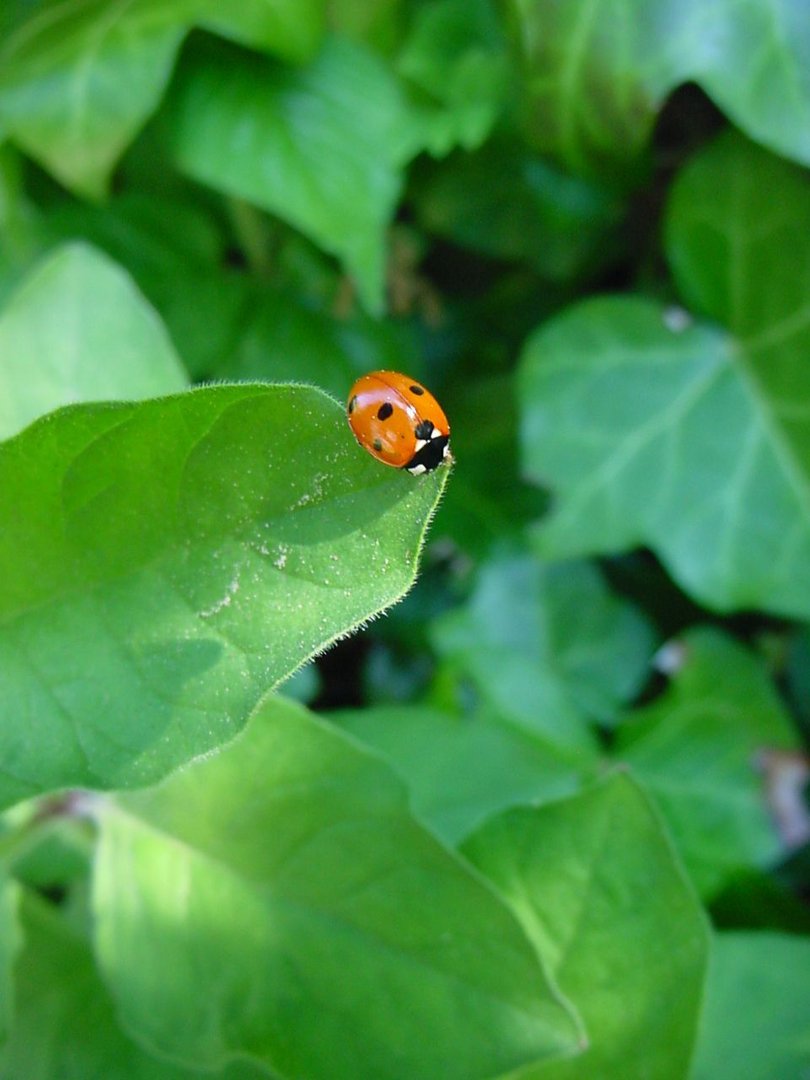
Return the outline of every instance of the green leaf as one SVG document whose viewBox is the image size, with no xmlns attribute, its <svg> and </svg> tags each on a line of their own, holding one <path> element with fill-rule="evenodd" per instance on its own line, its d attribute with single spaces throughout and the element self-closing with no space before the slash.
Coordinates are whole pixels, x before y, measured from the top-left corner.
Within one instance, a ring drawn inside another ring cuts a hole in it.
<svg viewBox="0 0 810 1080">
<path fill-rule="evenodd" d="M 642 791 L 628 776 L 617 773 L 601 784 L 577 796 L 541 807 L 509 810 L 487 824 L 464 845 L 464 851 L 511 904 L 549 970 L 581 1012 L 589 1039 L 581 1057 L 525 1071 L 520 1077 L 574 1080 L 627 1076 L 666 1080 L 686 1075 L 696 1031 L 709 942 L 705 917 L 661 826 Z"/>
<path fill-rule="evenodd" d="M 620 731 L 615 753 L 621 761 L 629 763 L 654 795 L 688 868 L 703 895 L 712 895 L 742 870 L 766 866 L 780 855 L 780 843 L 766 807 L 762 781 L 756 767 L 756 753 L 766 747 L 791 749 L 795 743 L 795 731 L 763 665 L 743 647 L 714 630 L 695 630 L 682 639 L 683 661 L 666 694 L 646 708 L 636 711 Z"/>
<path fill-rule="evenodd" d="M 147 0 L 113 8 L 103 0 L 91 0 L 81 4 L 50 5 L 36 12 L 9 36 L 0 55 L 0 117 L 14 141 L 65 185 L 78 193 L 100 198 L 106 191 L 109 174 L 119 156 L 157 105 L 163 93 L 186 27 L 175 16 L 173 6 Z M 166 15 L 157 14 L 162 6 Z"/>
<path fill-rule="evenodd" d="M 692 1077 L 697 1080 L 785 1080 L 789 1077 L 806 1077 L 810 1071 L 810 1026 L 806 1005 L 810 997 L 810 939 L 785 934 L 736 932 L 718 934 L 714 937 L 704 1013 Z"/>
<path fill-rule="evenodd" d="M 690 35 L 678 52 L 686 70 L 681 81 L 695 79 L 737 126 L 751 138 L 782 156 L 810 166 L 810 132 L 807 121 L 810 97 L 810 13 L 801 0 L 726 0 L 710 9 L 699 0 L 692 0 L 693 17 L 690 21 Z"/>
<path fill-rule="evenodd" d="M 500 24 L 490 0 L 439 0 L 417 8 L 410 32 L 398 57 L 397 70 L 422 92 L 414 103 L 424 129 L 423 136 L 426 148 L 437 157 L 446 154 L 456 145 L 468 150 L 479 147 L 488 136 L 504 104 L 508 82 L 508 64 L 505 42 Z"/>
<path fill-rule="evenodd" d="M 212 759 L 197 763 L 152 790 L 125 797 L 104 808 L 95 889 L 100 963 L 127 1027 L 172 1057 L 202 1067 L 219 1065 L 244 1053 L 286 1075 L 341 1080 L 484 1078 L 569 1049 L 575 1028 L 514 919 L 485 886 L 410 818 L 403 788 L 377 758 L 290 702 L 269 700 L 239 739 Z"/>
<path fill-rule="evenodd" d="M 178 764 L 223 742 L 238 731 L 261 694 L 344 633 L 402 596 L 413 582 L 423 534 L 447 476 L 446 468 L 420 479 L 382 465 L 355 445 L 341 406 L 313 387 L 282 385 L 208 388 L 133 405 L 77 406 L 57 412 L 0 446 L 0 706 L 0 803 L 63 786 L 119 786 L 149 782 Z"/>
<path fill-rule="evenodd" d="M 386 756 L 407 783 L 413 809 L 447 844 L 455 845 L 492 813 L 520 803 L 546 801 L 569 793 L 577 787 L 584 767 L 576 767 L 541 740 L 483 709 L 461 717 L 431 706 L 391 706 L 328 713 L 330 720 Z"/>
<path fill-rule="evenodd" d="M 775 157 L 734 133 L 728 133 L 703 150 L 679 175 L 673 186 L 666 214 L 665 248 L 679 291 L 691 309 L 726 326 L 734 336 L 741 378 L 766 419 L 771 419 L 774 440 L 784 437 L 786 454 L 806 466 L 810 450 L 793 431 L 801 418 L 806 436 L 806 416 L 801 415 L 802 406 L 810 410 L 810 376 L 804 363 L 810 343 L 810 300 L 803 281 L 810 272 L 810 190 L 805 171 Z"/>
<path fill-rule="evenodd" d="M 379 59 L 360 46 L 330 38 L 314 62 L 303 69 L 286 68 L 267 59 L 216 47 L 198 51 L 183 67 L 177 81 L 167 125 L 170 151 L 179 167 L 194 178 L 273 212 L 340 259 L 354 278 L 363 302 L 374 311 L 382 308 L 385 267 L 385 234 L 400 194 L 402 165 L 412 151 L 409 115 L 396 82 Z"/>
<path fill-rule="evenodd" d="M 18 918 L 19 888 L 16 883 L 7 876 L 3 867 L 0 867 L 0 1048 L 6 1040 L 14 1017 L 16 1004 L 13 977 L 13 969 L 22 943 L 21 930 Z"/>
<path fill-rule="evenodd" d="M 640 299 L 590 299 L 542 328 L 528 344 L 522 363 L 524 465 L 535 479 L 549 481 L 558 494 L 556 509 L 538 537 L 542 552 L 557 556 L 616 551 L 642 542 L 653 546 L 678 582 L 703 602 L 721 610 L 752 608 L 807 617 L 810 611 L 810 369 L 804 361 L 810 344 L 810 311 L 803 283 L 810 271 L 810 188 L 795 169 L 734 136 L 722 139 L 694 160 L 676 182 L 668 217 L 667 246 L 676 276 L 687 299 L 712 317 L 727 322 L 728 333 Z"/>
<path fill-rule="evenodd" d="M 586 715 L 606 722 L 614 718 L 624 702 L 636 694 L 647 674 L 653 643 L 649 625 L 630 604 L 612 595 L 596 568 L 584 562 L 555 565 L 542 564 L 529 555 L 505 553 L 483 565 L 471 600 L 462 608 L 448 613 L 435 621 L 431 637 L 438 651 L 462 670 L 496 711 L 562 752 L 587 755 L 595 748 L 582 721 Z"/>
<path fill-rule="evenodd" d="M 137 399 L 181 390 L 188 379 L 157 316 L 135 289 L 127 274 L 109 259 L 87 245 L 76 243 L 60 248 L 38 264 L 0 311 L 0 438 L 7 438 L 41 415 L 68 403 L 109 399 Z"/>
<path fill-rule="evenodd" d="M 810 165 L 810 131 L 806 122 L 810 101 L 810 26 L 805 5 L 794 0 L 718 0 L 708 6 L 700 0 L 582 0 L 561 5 L 554 0 L 509 0 L 515 47 L 523 72 L 524 106 L 533 140 L 540 150 L 554 154 L 573 171 L 626 181 L 634 177 L 659 109 L 674 88 L 686 82 L 698 82 L 746 134 L 785 155 Z"/>
<path fill-rule="evenodd" d="M 17 969 L 18 1000 L 14 1027 L 6 1049 L 0 1052 L 0 1071 L 5 1080 L 195 1080 L 261 1080 L 268 1072 L 245 1062 L 219 1072 L 202 1074 L 172 1064 L 145 1051 L 123 1032 L 116 1018 L 113 1003 L 96 970 L 88 944 L 72 930 L 54 909 L 33 895 L 27 895 L 23 910 L 26 944 Z"/>
<path fill-rule="evenodd" d="M 321 33 L 322 0 L 242 0 L 233 13 L 223 13 L 221 5 L 208 0 L 137 0 L 111 7 L 105 0 L 86 0 L 82 3 L 48 4 L 34 11 L 10 33 L 0 53 L 0 120 L 12 139 L 63 183 L 77 193 L 97 198 L 106 193 L 110 173 L 119 157 L 161 101 L 182 39 L 195 22 L 208 23 L 248 44 L 269 47 L 297 60 L 310 56 Z"/>
</svg>

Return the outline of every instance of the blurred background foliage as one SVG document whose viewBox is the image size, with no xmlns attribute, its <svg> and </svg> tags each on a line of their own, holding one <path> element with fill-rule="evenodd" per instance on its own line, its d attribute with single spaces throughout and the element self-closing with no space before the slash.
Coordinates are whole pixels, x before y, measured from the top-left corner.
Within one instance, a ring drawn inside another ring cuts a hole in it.
<svg viewBox="0 0 810 1080">
<path fill-rule="evenodd" d="M 387 757 L 407 782 L 416 814 L 453 847 L 472 835 L 470 856 L 486 865 L 489 815 L 574 794 L 612 766 L 629 766 L 660 815 L 717 932 L 705 1038 L 695 1062 L 643 1075 L 796 1078 L 807 1074 L 810 1025 L 794 1003 L 810 994 L 810 969 L 793 964 L 810 928 L 806 743 L 810 727 L 810 8 L 801 0 L 386 0 L 372 4 L 351 0 L 134 0 L 130 4 L 6 0 L 0 11 L 0 380 L 2 436 L 59 404 L 108 397 L 104 367 L 72 358 L 72 379 L 55 386 L 43 357 L 59 356 L 65 329 L 97 300 L 92 348 L 114 348 L 121 329 L 103 320 L 120 294 L 136 295 L 147 314 L 139 327 L 162 375 L 143 374 L 112 396 L 146 397 L 199 382 L 252 380 L 311 382 L 342 401 L 353 378 L 372 368 L 400 369 L 426 382 L 452 419 L 453 475 L 431 529 L 418 583 L 402 603 L 300 672 L 284 688 Z M 763 1040 L 752 1038 L 766 999 Z"/>
</svg>

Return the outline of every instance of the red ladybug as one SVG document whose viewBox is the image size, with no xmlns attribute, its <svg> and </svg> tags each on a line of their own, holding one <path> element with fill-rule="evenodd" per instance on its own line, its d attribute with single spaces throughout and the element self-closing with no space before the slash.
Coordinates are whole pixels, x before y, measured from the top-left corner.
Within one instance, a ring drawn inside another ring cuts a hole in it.
<svg viewBox="0 0 810 1080">
<path fill-rule="evenodd" d="M 394 467 L 406 469 L 416 476 L 434 469 L 448 457 L 450 428 L 445 414 L 432 394 L 417 381 L 397 372 L 383 370 L 369 373 L 358 379 L 350 390 L 347 406 L 348 421 L 358 442 L 377 459 Z"/>
</svg>

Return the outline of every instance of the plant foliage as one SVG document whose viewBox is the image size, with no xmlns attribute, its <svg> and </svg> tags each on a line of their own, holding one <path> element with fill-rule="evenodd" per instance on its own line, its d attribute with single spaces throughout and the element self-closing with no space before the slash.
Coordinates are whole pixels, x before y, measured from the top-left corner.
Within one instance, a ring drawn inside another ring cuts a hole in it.
<svg viewBox="0 0 810 1080">
<path fill-rule="evenodd" d="M 241 0 L 5 0 L 0 10 L 0 1070 L 2 1080 L 507 1080 L 798 1080 L 810 1074 L 810 810 L 810 127 L 810 10 L 804 0 Z M 351 382 L 378 367 L 407 372 L 434 390 L 451 420 L 453 461 L 420 478 L 383 466 L 354 442 L 342 409 Z"/>
</svg>

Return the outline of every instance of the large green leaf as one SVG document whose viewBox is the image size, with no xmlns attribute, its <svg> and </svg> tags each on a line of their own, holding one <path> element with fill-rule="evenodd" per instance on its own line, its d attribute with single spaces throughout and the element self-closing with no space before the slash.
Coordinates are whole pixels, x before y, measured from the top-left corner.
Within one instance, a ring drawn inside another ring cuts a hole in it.
<svg viewBox="0 0 810 1080">
<path fill-rule="evenodd" d="M 695 1037 L 708 950 L 707 928 L 704 915 L 663 830 L 641 789 L 627 775 L 615 774 L 605 782 L 577 796 L 541 807 L 509 810 L 487 824 L 464 845 L 464 851 L 492 882 L 514 909 L 549 970 L 581 1012 L 587 1032 L 587 1048 L 581 1057 L 524 1071 L 525 1080 L 589 1080 L 618 1077 L 643 1077 L 647 1080 L 669 1080 L 686 1075 Z"/>
<path fill-rule="evenodd" d="M 16 1004 L 12 973 L 22 941 L 18 915 L 19 891 L 17 884 L 6 875 L 4 867 L 0 867 L 0 1048 L 5 1042 L 13 1020 Z"/>
<path fill-rule="evenodd" d="M 644 619 L 629 603 L 613 596 L 596 568 L 584 562 L 547 565 L 526 554 L 503 554 L 483 565 L 471 600 L 464 606 L 437 619 L 430 634 L 438 651 L 458 666 L 502 717 L 512 720 L 560 752 L 588 756 L 594 747 L 583 722 L 584 716 L 606 721 L 613 719 L 621 706 L 638 692 L 647 673 L 653 645 L 652 632 Z"/>
<path fill-rule="evenodd" d="M 83 244 L 71 244 L 52 253 L 32 271 L 0 312 L 0 438 L 7 438 L 44 413 L 73 402 L 112 399 L 137 399 L 181 390 L 187 383 L 186 375 L 159 320 L 134 287 L 128 276 L 105 256 Z"/>
<path fill-rule="evenodd" d="M 314 62 L 303 69 L 288 68 L 264 58 L 214 47 L 198 51 L 181 69 L 166 126 L 173 158 L 186 173 L 227 193 L 239 196 L 279 216 L 343 261 L 367 306 L 379 310 L 382 305 L 385 268 L 385 237 L 401 188 L 401 166 L 414 148 L 412 122 L 397 83 L 381 61 L 360 45 L 330 38 Z"/>
<path fill-rule="evenodd" d="M 412 584 L 423 534 L 447 474 L 444 468 L 422 479 L 382 466 L 355 444 L 338 403 L 312 387 L 283 385 L 210 388 L 132 405 L 74 406 L 51 415 L 0 446 L 0 739 L 0 803 L 64 785 L 113 786 L 147 782 L 186 759 L 219 744 L 239 729 L 260 695 L 337 637 L 401 596 Z"/>
<path fill-rule="evenodd" d="M 22 908 L 26 942 L 18 965 L 16 1018 L 6 1050 L 0 1052 L 0 1072 L 5 1080 L 196 1080 L 260 1080 L 268 1075 L 265 1070 L 245 1062 L 222 1071 L 199 1073 L 170 1063 L 143 1050 L 123 1032 L 115 1016 L 113 1003 L 96 970 L 88 943 L 71 930 L 54 908 L 30 894 Z"/>
<path fill-rule="evenodd" d="M 621 730 L 615 752 L 619 760 L 630 763 L 656 798 L 689 869 L 702 892 L 710 895 L 740 872 L 771 863 L 781 854 L 777 833 L 767 811 L 761 777 L 756 768 L 756 753 L 766 747 L 792 748 L 796 738 L 792 724 L 763 666 L 747 650 L 714 630 L 694 630 L 682 640 L 683 662 L 668 691 L 660 699 L 633 714 Z"/>
<path fill-rule="evenodd" d="M 67 186 L 82 194 L 98 197 L 105 193 L 110 171 L 123 150 L 160 101 L 186 27 L 176 16 L 175 4 L 149 0 L 111 7 L 105 0 L 90 0 L 84 3 L 49 4 L 37 10 L 9 35 L 0 53 L 0 119 L 15 142 Z"/>
<path fill-rule="evenodd" d="M 690 164 L 676 185 L 668 221 L 668 248 L 683 293 L 711 316 L 728 322 L 728 333 L 636 297 L 588 300 L 542 328 L 528 344 L 523 360 L 521 385 L 524 461 L 533 478 L 549 482 L 559 496 L 554 511 L 539 536 L 542 551 L 558 556 L 617 550 L 643 542 L 654 547 L 678 581 L 703 601 L 722 610 L 750 607 L 803 616 L 810 615 L 810 369 L 810 312 L 804 283 L 810 273 L 810 187 L 793 168 L 736 137 L 721 140 Z"/>
<path fill-rule="evenodd" d="M 748 135 L 781 153 L 810 165 L 810 130 L 806 121 L 810 104 L 810 14 L 803 0 L 679 0 L 571 0 L 563 5 L 553 0 L 508 0 L 516 47 L 523 68 L 526 112 L 537 147 L 553 153 L 574 171 L 626 177 L 633 172 L 663 102 L 676 85 L 697 81 Z"/>
<path fill-rule="evenodd" d="M 483 1078 L 570 1049 L 576 1029 L 515 921 L 487 888 L 409 816 L 404 790 L 380 760 L 293 704 L 277 699 L 266 703 L 240 738 L 213 758 L 194 764 L 153 789 L 118 799 L 101 809 L 102 835 L 96 870 L 95 898 L 100 963 L 127 1027 L 177 1060 L 213 1067 L 244 1053 L 288 1076 L 342 1080 Z"/>
<path fill-rule="evenodd" d="M 386 756 L 407 783 L 414 811 L 445 841 L 454 845 L 494 812 L 519 803 L 548 801 L 574 791 L 592 763 L 586 754 L 580 763 L 554 750 L 549 744 L 482 708 L 469 715 L 459 716 L 435 707 L 420 705 L 392 705 L 329 713 L 329 719 Z"/>
<path fill-rule="evenodd" d="M 156 108 L 164 92 L 181 41 L 194 22 L 205 24 L 248 44 L 270 48 L 298 61 L 312 54 L 321 32 L 323 0 L 241 0 L 231 13 L 211 0 L 139 0 L 113 5 L 104 0 L 84 0 L 80 3 L 46 3 L 18 23 L 0 51 L 0 118 L 12 139 L 72 190 L 95 198 L 106 193 L 110 171 L 130 141 Z"/>
<path fill-rule="evenodd" d="M 736 932 L 719 934 L 714 937 L 704 1013 L 692 1077 L 697 1080 L 785 1080 L 810 1076 L 810 1019 L 807 1006 L 810 999 L 810 939 L 782 934 Z"/>
</svg>

